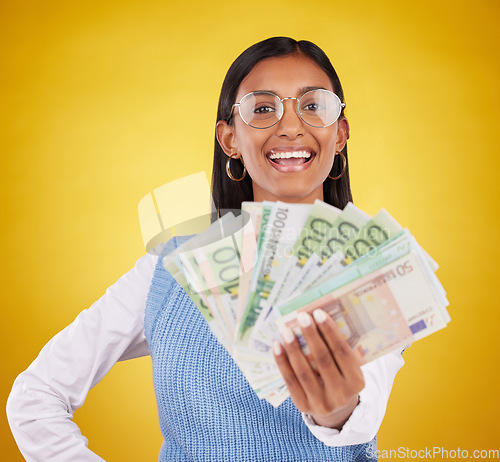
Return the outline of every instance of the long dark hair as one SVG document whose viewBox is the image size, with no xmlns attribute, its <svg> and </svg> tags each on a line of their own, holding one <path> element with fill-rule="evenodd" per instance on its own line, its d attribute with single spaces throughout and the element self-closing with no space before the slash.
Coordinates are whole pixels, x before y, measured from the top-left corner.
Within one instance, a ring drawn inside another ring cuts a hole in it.
<svg viewBox="0 0 500 462">
<path fill-rule="evenodd" d="M 233 63 L 227 73 L 222 86 L 218 105 L 217 120 L 229 120 L 232 106 L 235 102 L 236 95 L 240 84 L 258 62 L 266 58 L 284 56 L 292 54 L 302 54 L 312 59 L 328 76 L 338 97 L 344 102 L 343 90 L 337 74 L 326 54 L 314 43 L 303 40 L 299 41 L 286 37 L 273 37 L 254 44 L 243 52 Z M 253 201 L 253 194 L 252 181 L 248 174 L 241 182 L 232 181 L 226 174 L 226 163 L 228 158 L 215 137 L 212 183 L 212 195 L 218 216 L 222 209 L 240 209 L 242 201 Z M 350 185 L 346 145 L 342 151 L 346 159 L 347 166 L 343 176 L 337 180 L 326 179 L 323 185 L 324 201 L 339 208 L 343 209 L 348 202 L 352 200 Z M 343 166 L 341 156 L 336 156 L 331 176 L 335 177 L 341 174 Z M 241 162 L 233 161 L 231 165 L 232 174 L 237 178 L 241 177 L 243 173 L 243 166 Z M 339 120 L 345 115 L 343 108 Z"/>
</svg>

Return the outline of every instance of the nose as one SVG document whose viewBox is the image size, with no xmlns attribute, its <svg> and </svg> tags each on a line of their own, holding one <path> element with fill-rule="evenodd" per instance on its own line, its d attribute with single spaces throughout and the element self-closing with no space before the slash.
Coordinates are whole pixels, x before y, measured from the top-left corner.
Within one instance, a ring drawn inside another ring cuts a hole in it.
<svg viewBox="0 0 500 462">
<path fill-rule="evenodd" d="M 288 97 L 283 99 L 282 103 L 283 105 L 283 113 L 281 118 L 277 125 L 277 135 L 283 137 L 293 139 L 304 134 L 304 124 L 298 113 L 298 99 L 294 97 Z"/>
</svg>

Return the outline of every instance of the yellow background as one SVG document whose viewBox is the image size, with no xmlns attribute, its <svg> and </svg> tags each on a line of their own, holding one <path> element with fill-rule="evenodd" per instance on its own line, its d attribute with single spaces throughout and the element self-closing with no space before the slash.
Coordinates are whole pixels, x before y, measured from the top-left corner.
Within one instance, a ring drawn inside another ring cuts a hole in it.
<svg viewBox="0 0 500 462">
<path fill-rule="evenodd" d="M 216 106 L 222 80 L 233 59 L 247 46 L 275 34 L 312 40 L 327 51 L 344 85 L 351 131 L 349 146 L 354 203 L 371 214 L 383 206 L 406 227 L 441 265 L 438 275 L 448 293 L 452 322 L 447 329 L 419 342 L 404 354 L 408 363 L 398 375 L 379 437 L 380 449 L 439 447 L 469 449 L 498 448 L 499 381 L 497 343 L 499 320 L 498 284 L 499 166 L 498 129 L 500 100 L 499 83 L 498 25 L 500 9 L 498 1 L 344 1 L 328 0 L 236 1 L 209 4 L 201 1 L 2 1 L 0 8 L 0 54 L 2 255 L 1 402 L 3 407 L 13 380 L 35 357 L 44 344 L 105 292 L 144 252 L 137 214 L 137 204 L 146 193 L 165 183 L 203 169 L 210 175 Z M 150 357 L 118 364 L 93 391 L 75 418 L 94 451 L 110 461 L 157 460 L 161 439 L 152 384 Z M 22 460 L 3 416 L 0 420 L 2 460 Z"/>
</svg>

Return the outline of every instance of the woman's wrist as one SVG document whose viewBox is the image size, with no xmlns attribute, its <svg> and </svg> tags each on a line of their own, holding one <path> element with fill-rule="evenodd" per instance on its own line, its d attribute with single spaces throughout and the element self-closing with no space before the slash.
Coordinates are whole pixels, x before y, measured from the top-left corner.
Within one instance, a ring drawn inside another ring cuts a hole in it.
<svg viewBox="0 0 500 462">
<path fill-rule="evenodd" d="M 336 429 L 340 431 L 351 415 L 354 410 L 359 403 L 359 395 L 352 398 L 346 405 L 342 407 L 337 409 L 331 413 L 324 415 L 313 414 L 309 414 L 309 415 L 315 424 L 324 427 L 329 428 Z"/>
</svg>

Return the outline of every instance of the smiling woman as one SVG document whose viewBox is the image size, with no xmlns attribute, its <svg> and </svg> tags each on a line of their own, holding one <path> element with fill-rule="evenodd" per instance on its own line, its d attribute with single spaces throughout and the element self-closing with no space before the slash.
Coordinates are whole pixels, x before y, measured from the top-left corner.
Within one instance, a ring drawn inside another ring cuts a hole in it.
<svg viewBox="0 0 500 462">
<path fill-rule="evenodd" d="M 344 95 L 339 78 L 329 59 L 321 49 L 311 42 L 279 37 L 260 42 L 247 49 L 230 67 L 223 84 L 219 101 L 212 181 L 214 200 L 218 209 L 239 208 L 242 200 L 259 200 L 261 190 L 270 192 L 274 201 L 279 197 L 290 202 L 305 202 L 319 198 L 342 209 L 351 199 L 346 141 L 349 137 L 349 124 L 344 115 Z M 312 123 L 310 114 L 311 90 L 321 89 L 323 98 L 315 98 L 314 102 L 328 105 L 324 110 L 325 118 L 321 124 Z M 242 178 L 244 165 L 249 173 L 237 186 L 227 178 L 226 171 L 227 156 L 242 160 L 230 162 L 234 178 Z M 276 158 L 299 157 L 310 159 L 306 162 L 283 161 L 273 162 Z M 270 119 L 255 115 L 264 111 L 271 114 Z M 258 97 L 264 93 L 266 98 Z M 252 122 L 258 118 L 263 121 Z"/>
<path fill-rule="evenodd" d="M 342 108 L 340 100 L 334 93 L 333 83 L 325 72 L 309 56 L 297 53 L 278 57 L 268 58 L 256 64 L 240 85 L 236 96 L 240 117 L 235 116 L 230 119 L 232 125 L 220 120 L 217 126 L 218 141 L 227 155 L 242 159 L 252 180 L 254 200 L 260 201 L 265 197 L 269 200 L 283 200 L 299 203 L 312 203 L 316 199 L 323 199 L 323 184 L 331 171 L 336 153 L 344 148 L 347 140 L 349 126 L 345 116 L 338 120 Z M 320 104 L 324 115 L 318 116 Z M 263 110 L 267 118 L 262 118 Z M 269 114 L 275 115 L 269 119 Z M 256 101 L 249 101 L 249 97 Z"/>
<path fill-rule="evenodd" d="M 159 461 L 219 460 L 286 461 L 366 460 L 376 453 L 376 434 L 383 418 L 395 375 L 403 364 L 401 352 L 394 352 L 362 366 L 331 318 L 319 309 L 298 319 L 316 365 L 313 369 L 290 330 L 284 332 L 282 342 L 274 345 L 275 359 L 292 397 L 276 408 L 258 398 L 233 360 L 211 332 L 206 322 L 187 294 L 163 267 L 163 256 L 187 239 L 175 237 L 167 243 L 161 256 L 146 255 L 100 299 L 46 345 L 32 365 L 16 379 L 8 404 L 9 422 L 20 449 L 28 460 L 103 460 L 87 448 L 87 442 L 71 419 L 73 412 L 82 405 L 90 388 L 97 384 L 117 361 L 150 354 L 153 362 L 153 376 L 160 423 L 164 440 Z M 319 198 L 342 209 L 351 198 L 346 146 L 350 127 L 343 112 L 345 105 L 340 80 L 325 54 L 313 43 L 277 36 L 258 43 L 241 54 L 230 68 L 222 87 L 217 118 L 213 176 L 213 196 L 219 215 L 223 209 L 239 209 L 243 200 L 311 203 Z"/>
</svg>

